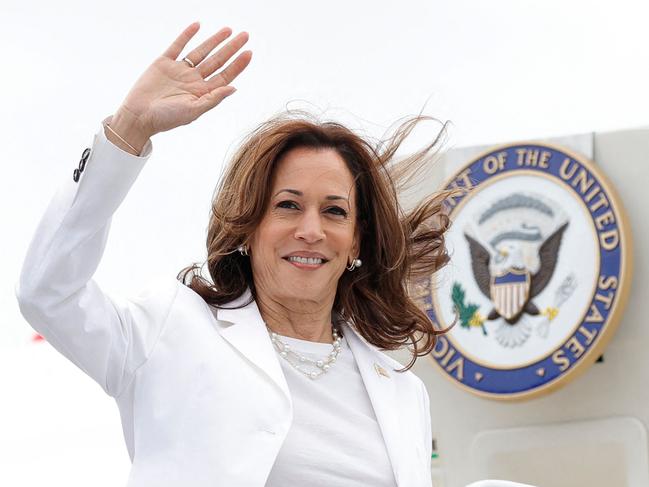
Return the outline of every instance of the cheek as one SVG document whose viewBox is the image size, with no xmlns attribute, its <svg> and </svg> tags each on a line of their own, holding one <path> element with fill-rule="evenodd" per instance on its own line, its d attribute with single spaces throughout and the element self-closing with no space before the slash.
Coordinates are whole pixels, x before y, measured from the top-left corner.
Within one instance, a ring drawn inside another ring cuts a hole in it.
<svg viewBox="0 0 649 487">
<path fill-rule="evenodd" d="M 330 233 L 330 241 L 332 245 L 336 248 L 337 252 L 341 258 L 345 258 L 349 253 L 353 252 L 354 236 L 353 229 L 349 228 L 340 228 Z"/>
<path fill-rule="evenodd" d="M 276 261 L 270 259 L 263 255 L 257 255 L 257 257 L 252 257 L 251 260 L 253 276 L 255 281 L 260 284 L 267 286 L 274 286 L 278 272 L 277 271 L 277 265 Z"/>
<path fill-rule="evenodd" d="M 255 263 L 253 259 L 253 267 L 256 265 L 261 268 L 265 267 L 278 256 L 278 253 L 285 244 L 287 240 L 287 235 L 291 236 L 285 225 L 281 221 L 277 221 L 271 217 L 261 222 L 251 239 L 251 254 L 260 258 L 260 261 Z"/>
</svg>

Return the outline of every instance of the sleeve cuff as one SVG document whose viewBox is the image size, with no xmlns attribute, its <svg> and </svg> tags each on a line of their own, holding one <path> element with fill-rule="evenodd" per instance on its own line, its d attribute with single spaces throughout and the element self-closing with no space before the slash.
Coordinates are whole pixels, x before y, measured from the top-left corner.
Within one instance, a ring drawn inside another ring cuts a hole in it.
<svg viewBox="0 0 649 487">
<path fill-rule="evenodd" d="M 138 157 L 130 153 L 125 151 L 114 144 L 109 140 L 107 138 L 105 134 L 105 124 L 110 122 L 112 119 L 112 115 L 107 117 L 101 122 L 101 126 L 99 131 L 98 136 L 101 142 L 106 145 L 110 149 L 108 150 L 117 151 L 122 154 L 122 157 L 126 156 L 132 158 L 136 160 L 148 159 L 152 152 L 152 143 L 151 139 L 147 140 L 147 141 Z"/>
</svg>

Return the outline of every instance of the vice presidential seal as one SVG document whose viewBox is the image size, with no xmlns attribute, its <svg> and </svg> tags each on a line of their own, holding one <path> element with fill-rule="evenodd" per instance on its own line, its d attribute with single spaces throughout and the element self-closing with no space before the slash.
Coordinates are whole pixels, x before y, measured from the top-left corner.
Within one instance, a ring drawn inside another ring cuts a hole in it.
<svg viewBox="0 0 649 487">
<path fill-rule="evenodd" d="M 466 164 L 449 181 L 445 188 L 465 188 L 467 192 L 449 201 L 453 226 L 447 237 L 447 244 L 452 255 L 451 263 L 429 280 L 414 284 L 412 293 L 441 329 L 456 324 L 446 335 L 440 337 L 431 358 L 449 378 L 475 393 L 497 399 L 521 399 L 549 391 L 563 384 L 596 360 L 611 337 L 622 313 L 630 280 L 631 244 L 622 206 L 602 172 L 586 159 L 561 148 L 543 144 L 521 144 L 498 147 Z"/>
</svg>

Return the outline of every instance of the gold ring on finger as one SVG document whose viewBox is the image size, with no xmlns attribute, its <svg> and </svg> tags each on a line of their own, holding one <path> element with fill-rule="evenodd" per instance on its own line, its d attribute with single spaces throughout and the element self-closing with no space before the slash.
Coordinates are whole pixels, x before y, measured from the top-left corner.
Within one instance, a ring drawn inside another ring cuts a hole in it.
<svg viewBox="0 0 649 487">
<path fill-rule="evenodd" d="M 195 64 L 189 59 L 187 58 L 189 57 L 185 57 L 181 60 L 187 63 L 191 68 L 195 68 Z"/>
</svg>

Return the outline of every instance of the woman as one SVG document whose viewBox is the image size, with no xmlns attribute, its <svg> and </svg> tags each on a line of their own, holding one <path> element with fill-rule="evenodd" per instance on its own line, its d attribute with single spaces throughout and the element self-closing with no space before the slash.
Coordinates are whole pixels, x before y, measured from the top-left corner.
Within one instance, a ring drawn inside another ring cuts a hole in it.
<svg viewBox="0 0 649 487">
<path fill-rule="evenodd" d="M 246 50 L 225 66 L 247 41 L 247 33 L 237 35 L 214 54 L 209 54 L 232 33 L 223 28 L 178 62 L 180 53 L 200 27 L 193 23 L 140 77 L 114 116 L 106 120 L 68 182 L 55 196 L 38 227 L 25 260 L 17 290 L 21 311 L 32 326 L 116 399 L 131 460 L 130 487 L 158 486 L 419 486 L 430 485 L 431 434 L 428 395 L 420 379 L 378 350 L 412 345 L 413 361 L 433 348 L 437 331 L 406 294 L 406 281 L 434 271 L 447 261 L 442 236 L 449 222 L 440 212 L 442 199 L 434 197 L 409 214 L 401 214 L 387 164 L 417 120 L 407 123 L 381 154 L 345 127 L 292 117 L 277 117 L 254 131 L 235 156 L 215 196 L 207 240 L 210 281 L 200 276 L 199 266 L 190 266 L 178 276 L 131 300 L 108 297 L 91 278 L 104 250 L 111 218 L 151 153 L 151 135 L 191 122 L 234 92 L 230 84 L 246 67 L 252 55 Z M 424 159 L 434 143 L 405 163 L 411 165 Z"/>
</svg>

